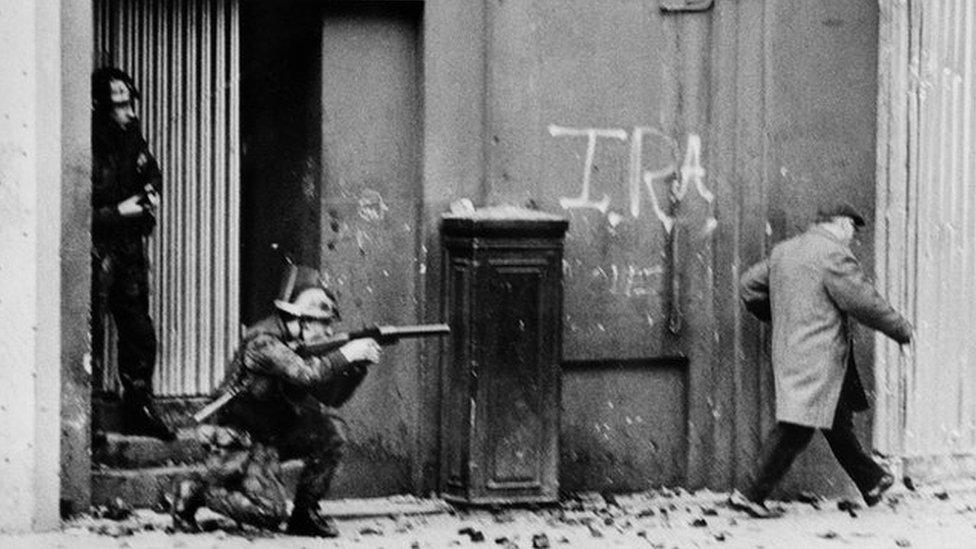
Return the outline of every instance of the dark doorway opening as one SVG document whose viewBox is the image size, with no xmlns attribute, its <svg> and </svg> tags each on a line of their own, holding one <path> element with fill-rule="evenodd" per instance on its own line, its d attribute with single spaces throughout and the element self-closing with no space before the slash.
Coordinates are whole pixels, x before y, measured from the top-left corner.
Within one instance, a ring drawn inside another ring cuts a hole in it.
<svg viewBox="0 0 976 549">
<path fill-rule="evenodd" d="M 384 1 L 327 2 L 254 0 L 241 5 L 241 323 L 249 324 L 271 313 L 285 263 L 272 244 L 287 252 L 293 261 L 317 267 L 337 295 L 342 315 L 339 331 L 369 323 L 410 325 L 421 321 L 423 281 L 421 166 L 423 129 L 422 112 L 422 2 Z M 397 367 L 374 369 L 342 411 L 352 426 L 345 459 L 333 487 L 333 495 L 379 496 L 413 491 L 418 424 L 420 355 L 415 341 L 384 348 L 383 362 Z"/>
<path fill-rule="evenodd" d="M 243 3 L 241 15 L 241 244 L 241 322 L 247 325 L 268 314 L 283 267 L 282 253 L 287 253 L 294 261 L 317 266 L 319 253 L 321 108 L 321 59 L 322 7 L 320 2 L 285 2 L 261 0 Z"/>
</svg>

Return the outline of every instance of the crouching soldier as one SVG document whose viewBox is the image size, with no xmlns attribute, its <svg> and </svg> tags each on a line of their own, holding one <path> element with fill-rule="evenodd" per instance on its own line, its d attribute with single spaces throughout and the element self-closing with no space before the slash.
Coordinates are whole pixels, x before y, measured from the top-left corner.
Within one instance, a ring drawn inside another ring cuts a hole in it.
<svg viewBox="0 0 976 549">
<path fill-rule="evenodd" d="M 172 512 L 175 528 L 196 531 L 195 514 L 202 505 L 239 522 L 276 530 L 287 518 L 287 534 L 333 538 L 339 534 L 332 520 L 319 514 L 318 502 L 326 493 L 341 458 L 345 441 L 344 424 L 333 412 L 347 400 L 366 374 L 366 366 L 380 359 L 380 345 L 373 339 L 356 339 L 324 355 L 305 358 L 295 351 L 303 344 L 333 335 L 332 323 L 339 318 L 335 297 L 321 281 L 317 271 L 307 267 L 294 267 L 283 285 L 282 298 L 274 302 L 278 313 L 248 328 L 218 395 L 231 392 L 235 395 L 215 413 L 215 424 L 201 425 L 198 431 L 210 453 L 205 474 L 180 481 L 176 484 Z M 303 459 L 292 512 L 288 515 L 278 460 Z"/>
</svg>

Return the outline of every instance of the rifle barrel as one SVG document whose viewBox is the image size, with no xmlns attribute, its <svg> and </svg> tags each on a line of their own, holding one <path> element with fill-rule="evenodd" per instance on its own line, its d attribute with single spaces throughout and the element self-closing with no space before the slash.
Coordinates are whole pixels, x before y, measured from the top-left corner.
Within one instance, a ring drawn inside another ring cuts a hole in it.
<svg viewBox="0 0 976 549">
<path fill-rule="evenodd" d="M 442 323 L 440 324 L 409 325 L 403 326 L 379 326 L 379 332 L 381 337 L 394 337 L 398 338 L 409 337 L 418 337 L 442 335 L 446 335 L 450 333 L 450 329 L 448 325 Z"/>
</svg>

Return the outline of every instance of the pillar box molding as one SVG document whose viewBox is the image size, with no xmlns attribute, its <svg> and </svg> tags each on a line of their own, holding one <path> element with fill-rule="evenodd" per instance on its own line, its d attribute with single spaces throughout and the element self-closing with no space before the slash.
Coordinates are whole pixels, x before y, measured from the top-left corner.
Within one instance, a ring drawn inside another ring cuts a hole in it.
<svg viewBox="0 0 976 549">
<path fill-rule="evenodd" d="M 498 207 L 442 217 L 445 313 L 453 333 L 442 366 L 441 493 L 447 500 L 468 504 L 491 504 L 550 502 L 558 500 L 559 412 L 561 393 L 562 281 L 563 238 L 569 221 L 553 215 L 519 208 Z"/>
</svg>

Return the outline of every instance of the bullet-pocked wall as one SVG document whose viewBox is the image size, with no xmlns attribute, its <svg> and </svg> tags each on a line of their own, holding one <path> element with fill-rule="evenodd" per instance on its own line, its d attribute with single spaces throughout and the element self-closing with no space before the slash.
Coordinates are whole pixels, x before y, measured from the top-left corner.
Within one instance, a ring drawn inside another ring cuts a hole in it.
<svg viewBox="0 0 976 549">
<path fill-rule="evenodd" d="M 529 204 L 570 218 L 564 267 L 564 355 L 561 480 L 564 489 L 641 489 L 660 484 L 725 487 L 743 478 L 771 421 L 772 389 L 763 328 L 740 309 L 736 284 L 739 273 L 778 241 L 804 229 L 819 200 L 844 196 L 868 212 L 873 212 L 877 16 L 875 2 L 832 0 L 810 3 L 717 0 L 702 11 L 664 12 L 659 1 L 536 0 L 523 2 L 489 0 L 472 13 L 458 14 L 444 2 L 427 2 L 428 47 L 427 98 L 445 98 L 436 111 L 428 105 L 425 135 L 440 144 L 453 135 L 463 139 L 444 150 L 426 143 L 425 194 L 434 208 L 453 198 L 470 197 L 478 204 Z M 432 27 L 444 23 L 469 32 L 459 51 L 439 58 L 438 39 L 457 32 Z M 801 485 L 817 481 L 811 463 L 824 462 L 821 447 L 792 476 Z M 442 93 L 444 74 L 454 75 L 464 106 Z M 477 165 L 462 177 L 443 162 L 445 155 Z M 873 251 L 869 234 L 856 249 L 870 270 Z M 452 113 L 471 122 L 468 132 L 441 120 Z M 871 371 L 870 348 L 860 354 L 862 372 Z M 829 482 L 842 478 L 838 470 L 829 470 Z M 454 66 L 460 56 L 469 67 Z"/>
<path fill-rule="evenodd" d="M 819 198 L 845 195 L 867 211 L 873 210 L 877 12 L 873 1 L 718 0 L 686 2 L 704 10 L 663 12 L 662 0 L 296 1 L 286 3 L 244 2 L 241 10 L 242 298 L 245 321 L 258 317 L 274 292 L 281 263 L 266 250 L 272 236 L 303 261 L 319 263 L 339 292 L 347 328 L 362 322 L 405 323 L 442 320 L 438 216 L 457 198 L 470 198 L 476 205 L 527 204 L 570 219 L 564 265 L 563 374 L 561 474 L 562 488 L 628 490 L 661 484 L 724 487 L 743 477 L 770 422 L 773 398 L 763 328 L 739 306 L 736 283 L 739 273 L 777 241 L 801 229 Z M 354 444 L 336 494 L 373 494 L 436 489 L 440 395 L 437 341 L 391 347 L 344 411 Z M 802 463 L 793 478 L 807 484 L 819 477 Z M 856 250 L 870 267 L 871 236 Z M 861 353 L 861 372 L 871 371 L 870 353 Z M 297 61 L 291 72 L 277 62 Z"/>
<path fill-rule="evenodd" d="M 422 2 L 322 2 L 301 0 L 290 2 L 246 2 L 242 4 L 242 258 L 244 321 L 250 323 L 271 312 L 285 264 L 281 251 L 297 262 L 318 266 L 327 284 L 336 292 L 342 318 L 338 329 L 353 330 L 368 324 L 418 324 L 422 309 L 417 290 L 424 268 L 420 237 L 422 133 Z M 332 495 L 378 495 L 412 492 L 419 395 L 417 341 L 406 341 L 384 349 L 382 363 L 373 369 L 342 412 L 350 437 L 343 466 L 337 477 Z"/>
</svg>

